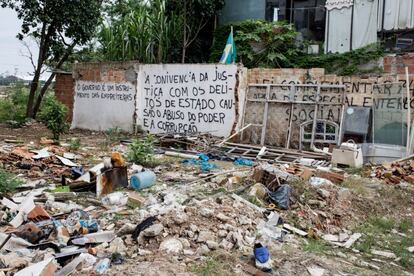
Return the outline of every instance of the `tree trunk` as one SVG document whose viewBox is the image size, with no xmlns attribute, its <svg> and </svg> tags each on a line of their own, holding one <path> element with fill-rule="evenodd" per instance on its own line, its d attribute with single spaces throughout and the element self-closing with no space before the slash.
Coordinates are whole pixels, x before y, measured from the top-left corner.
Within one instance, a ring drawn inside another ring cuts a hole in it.
<svg viewBox="0 0 414 276">
<path fill-rule="evenodd" d="M 56 74 L 57 73 L 53 72 L 52 73 L 47 80 L 43 86 L 37 98 L 37 100 L 33 110 L 33 118 L 36 118 L 38 112 L 40 108 L 41 103 L 46 92 L 53 80 Z M 67 59 L 72 52 L 77 42 L 73 42 L 68 48 L 65 53 L 59 61 L 55 68 L 56 71 L 56 69 L 60 69 L 63 64 Z"/>
<path fill-rule="evenodd" d="M 29 97 L 27 105 L 26 113 L 26 117 L 30 118 L 34 118 L 33 106 L 36 92 L 39 86 L 40 77 L 42 68 L 45 60 L 46 60 L 48 51 L 49 45 L 50 36 L 53 30 L 52 24 L 51 26 L 50 24 L 46 31 L 46 23 L 44 23 L 42 27 L 41 38 L 39 48 L 39 52 L 37 65 L 31 85 L 30 90 Z"/>
<path fill-rule="evenodd" d="M 182 53 L 182 63 L 185 63 L 186 52 L 187 44 L 187 0 L 184 0 L 184 15 L 183 30 Z"/>
<path fill-rule="evenodd" d="M 31 118 L 33 117 L 33 105 L 36 91 L 39 85 L 41 67 L 37 67 L 32 81 L 31 83 L 29 96 L 27 106 L 26 113 L 26 117 Z"/>
</svg>

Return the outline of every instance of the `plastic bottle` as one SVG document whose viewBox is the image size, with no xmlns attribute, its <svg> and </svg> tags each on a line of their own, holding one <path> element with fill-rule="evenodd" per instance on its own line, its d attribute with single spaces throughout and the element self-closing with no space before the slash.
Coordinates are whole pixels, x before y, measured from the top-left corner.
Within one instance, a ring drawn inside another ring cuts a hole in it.
<svg viewBox="0 0 414 276">
<path fill-rule="evenodd" d="M 110 265 L 110 259 L 108 258 L 106 258 L 102 260 L 96 265 L 95 270 L 98 274 L 103 274 L 109 269 Z"/>
<path fill-rule="evenodd" d="M 116 192 L 109 194 L 103 198 L 102 199 L 102 203 L 107 206 L 115 205 L 116 206 L 124 206 L 127 204 L 128 200 L 128 195 L 127 193 L 119 192 Z"/>
<path fill-rule="evenodd" d="M 72 240 L 72 243 L 76 245 L 84 245 L 90 242 L 89 238 L 85 237 L 80 237 L 82 238 L 77 238 Z"/>
<path fill-rule="evenodd" d="M 147 170 L 148 171 L 141 172 L 136 174 L 131 177 L 130 181 L 130 185 L 133 189 L 137 190 L 141 190 L 147 188 L 148 188 L 155 184 L 156 178 L 156 176 L 154 172 Z"/>
<path fill-rule="evenodd" d="M 99 243 L 108 242 L 112 241 L 115 237 L 115 235 L 113 231 L 105 231 L 101 232 L 88 234 L 82 237 L 78 238 L 72 240 L 72 243 L 76 245 L 84 245 L 90 243 Z"/>
</svg>

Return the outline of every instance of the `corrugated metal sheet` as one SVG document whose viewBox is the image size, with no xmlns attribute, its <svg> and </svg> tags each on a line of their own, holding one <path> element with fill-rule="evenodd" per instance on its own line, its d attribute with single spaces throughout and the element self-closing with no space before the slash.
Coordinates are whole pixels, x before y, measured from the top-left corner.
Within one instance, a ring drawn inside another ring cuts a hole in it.
<svg viewBox="0 0 414 276">
<path fill-rule="evenodd" d="M 355 49 L 377 42 L 377 32 L 376 30 L 377 20 L 378 0 L 372 0 L 374 1 L 366 0 L 354 0 L 353 32 L 352 45 L 352 49 Z"/>
<path fill-rule="evenodd" d="M 379 0 L 378 15 L 378 26 L 377 30 L 380 31 L 385 30 L 385 31 L 410 29 L 414 28 L 414 0 Z"/>
<path fill-rule="evenodd" d="M 325 52 L 341 53 L 346 52 L 351 50 L 351 42 L 352 44 L 352 49 L 360 48 L 369 44 L 377 42 L 377 22 L 378 0 L 354 0 L 354 5 L 351 7 L 327 11 L 328 15 L 325 42 Z"/>
<path fill-rule="evenodd" d="M 346 52 L 350 50 L 351 26 L 352 8 L 344 8 L 340 9 L 334 9 L 327 12 L 327 21 L 325 41 L 325 52 L 337 52 L 341 53 Z"/>
</svg>

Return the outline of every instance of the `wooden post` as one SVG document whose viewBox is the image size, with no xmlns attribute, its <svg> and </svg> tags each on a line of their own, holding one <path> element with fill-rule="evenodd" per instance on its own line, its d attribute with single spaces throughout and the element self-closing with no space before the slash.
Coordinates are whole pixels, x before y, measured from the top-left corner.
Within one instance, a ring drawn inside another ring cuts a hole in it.
<svg viewBox="0 0 414 276">
<path fill-rule="evenodd" d="M 293 119 L 294 103 L 293 103 L 295 98 L 294 98 L 296 94 L 296 85 L 291 85 L 291 92 L 290 99 L 291 103 L 290 110 L 289 120 L 288 135 L 286 145 L 286 149 L 289 149 L 290 147 L 290 143 L 292 134 L 292 123 Z M 292 94 L 293 92 L 293 96 Z"/>
<path fill-rule="evenodd" d="M 407 156 L 411 154 L 411 143 L 410 139 L 411 135 L 410 136 L 411 130 L 411 109 L 410 104 L 411 106 L 410 88 L 409 73 L 408 66 L 405 67 L 406 80 L 406 84 L 407 100 L 407 108 L 408 106 L 407 115 L 407 133 L 406 150 L 406 154 Z"/>
<path fill-rule="evenodd" d="M 270 85 L 267 85 L 266 90 L 266 98 L 263 117 L 263 122 L 261 136 L 261 146 L 263 146 L 265 144 L 265 140 L 267 124 L 268 114 L 268 110 L 270 95 Z"/>
<path fill-rule="evenodd" d="M 315 105 L 313 122 L 311 138 L 311 142 L 310 147 L 312 150 L 314 149 L 314 145 L 315 135 L 317 124 L 317 117 L 319 105 L 319 101 L 320 91 L 321 89 L 320 84 L 318 84 L 317 89 L 316 97 L 315 101 Z"/>
</svg>

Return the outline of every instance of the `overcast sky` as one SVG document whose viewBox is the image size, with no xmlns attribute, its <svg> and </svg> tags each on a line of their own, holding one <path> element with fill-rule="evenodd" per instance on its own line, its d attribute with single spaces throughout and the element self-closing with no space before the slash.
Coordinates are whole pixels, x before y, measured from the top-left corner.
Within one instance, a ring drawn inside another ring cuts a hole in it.
<svg viewBox="0 0 414 276">
<path fill-rule="evenodd" d="M 14 75 L 16 72 L 19 77 L 29 78 L 28 73 L 33 71 L 33 68 L 28 58 L 22 56 L 22 52 L 27 54 L 27 52 L 21 41 L 16 38 L 17 33 L 20 31 L 21 23 L 17 17 L 16 13 L 12 10 L 8 9 L 0 8 L 0 74 L 9 73 Z M 34 55 L 36 50 L 36 49 L 32 47 Z"/>
</svg>

